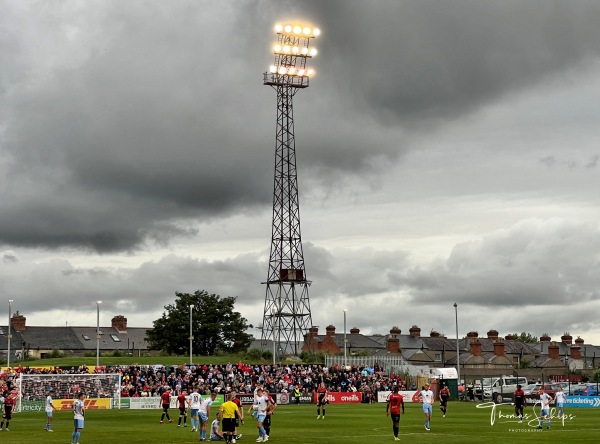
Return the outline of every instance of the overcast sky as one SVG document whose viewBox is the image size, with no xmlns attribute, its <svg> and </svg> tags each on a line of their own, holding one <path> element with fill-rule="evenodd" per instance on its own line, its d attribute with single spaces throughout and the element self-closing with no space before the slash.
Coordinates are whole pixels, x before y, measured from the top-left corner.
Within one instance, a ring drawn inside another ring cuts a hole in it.
<svg viewBox="0 0 600 444">
<path fill-rule="evenodd" d="M 364 333 L 386 333 L 396 325 L 406 334 L 412 324 L 455 337 L 454 303 L 458 303 L 459 335 L 496 329 L 503 335 L 524 331 L 557 339 L 565 332 L 600 345 L 600 2 L 593 0 L 376 0 L 294 0 L 60 1 L 0 0 L 0 313 L 6 325 L 9 298 L 30 325 L 96 325 L 96 300 L 102 300 L 101 325 L 108 325 L 113 315 L 126 315 L 130 326 L 150 327 L 177 292 L 205 291 L 238 298 L 236 309 L 255 326 L 262 323 L 271 229 L 276 110 L 276 91 L 262 85 L 262 74 L 273 61 L 274 24 L 299 21 L 320 27 L 322 34 L 313 42 L 320 54 L 311 61 L 318 74 L 293 98 L 303 240 L 313 325 L 343 327 L 343 308 L 348 308 L 348 328 L 357 326 Z"/>
</svg>

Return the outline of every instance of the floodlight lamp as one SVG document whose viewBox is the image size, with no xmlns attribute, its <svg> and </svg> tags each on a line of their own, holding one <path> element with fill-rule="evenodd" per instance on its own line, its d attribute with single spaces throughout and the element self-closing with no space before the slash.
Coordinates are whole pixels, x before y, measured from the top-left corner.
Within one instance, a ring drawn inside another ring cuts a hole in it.
<svg viewBox="0 0 600 444">
<path fill-rule="evenodd" d="M 311 48 L 309 52 L 310 56 L 316 56 L 318 52 L 315 48 Z"/>
<path fill-rule="evenodd" d="M 276 54 L 277 53 L 281 52 L 282 46 L 280 44 L 276 44 L 273 46 L 273 50 Z"/>
<path fill-rule="evenodd" d="M 299 69 L 298 71 L 298 75 L 300 76 L 304 76 L 305 74 L 305 69 Z"/>
<path fill-rule="evenodd" d="M 294 54 L 298 54 L 300 50 L 301 49 L 297 46 L 293 46 L 292 49 L 292 53 Z"/>
<path fill-rule="evenodd" d="M 279 33 L 283 30 L 283 26 L 280 24 L 276 24 L 275 26 L 275 30 L 278 34 Z"/>
<path fill-rule="evenodd" d="M 314 75 L 315 72 L 314 69 L 310 68 L 308 69 L 307 69 L 306 73 L 309 77 L 310 76 Z"/>
<path fill-rule="evenodd" d="M 287 54 L 288 53 L 290 53 L 291 49 L 292 48 L 288 45 L 284 45 L 283 48 L 283 52 Z"/>
<path fill-rule="evenodd" d="M 269 72 L 274 74 L 275 73 L 277 72 L 277 67 L 275 65 L 271 65 L 269 69 Z"/>
<path fill-rule="evenodd" d="M 303 30 L 304 35 L 309 36 L 311 35 L 311 31 L 312 31 L 310 27 L 305 27 Z"/>
<path fill-rule="evenodd" d="M 301 52 L 303 55 L 307 55 L 309 50 L 308 49 L 307 47 L 303 47 L 301 51 Z"/>
<path fill-rule="evenodd" d="M 320 30 L 316 28 L 313 31 L 313 35 L 316 37 L 320 35 Z"/>
<path fill-rule="evenodd" d="M 292 27 L 291 25 L 287 25 L 284 27 L 284 31 L 287 33 L 290 33 L 292 31 Z"/>
<path fill-rule="evenodd" d="M 291 75 L 295 75 L 296 73 L 296 68 L 293 66 L 288 69 L 288 74 Z"/>
<path fill-rule="evenodd" d="M 285 67 L 280 67 L 278 73 L 281 75 L 285 75 L 287 72 L 287 68 Z"/>
<path fill-rule="evenodd" d="M 293 30 L 294 34 L 301 34 L 302 32 L 302 28 L 299 26 L 294 26 Z"/>
</svg>

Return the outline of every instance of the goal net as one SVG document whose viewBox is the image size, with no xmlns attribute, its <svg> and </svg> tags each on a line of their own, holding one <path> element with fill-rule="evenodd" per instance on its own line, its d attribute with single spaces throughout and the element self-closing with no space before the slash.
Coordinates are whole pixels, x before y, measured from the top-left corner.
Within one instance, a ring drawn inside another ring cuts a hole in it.
<svg viewBox="0 0 600 444">
<path fill-rule="evenodd" d="M 119 400 L 121 392 L 121 375 L 114 373 L 106 374 L 20 374 L 17 385 L 19 394 L 15 411 L 43 411 L 45 407 L 45 402 L 50 390 L 53 389 L 53 405 L 58 410 L 70 410 L 72 403 L 78 392 L 83 392 L 85 396 L 85 409 L 111 409 L 113 404 L 119 406 Z"/>
</svg>

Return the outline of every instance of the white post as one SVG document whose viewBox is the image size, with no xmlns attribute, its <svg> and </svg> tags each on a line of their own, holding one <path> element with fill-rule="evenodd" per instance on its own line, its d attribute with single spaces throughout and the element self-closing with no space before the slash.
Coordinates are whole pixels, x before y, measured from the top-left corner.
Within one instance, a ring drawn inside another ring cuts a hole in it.
<svg viewBox="0 0 600 444">
<path fill-rule="evenodd" d="M 12 305 L 13 300 L 8 300 L 9 304 L 8 321 L 8 329 L 7 344 L 8 342 L 7 351 L 7 368 L 10 368 L 11 354 L 11 341 L 12 337 L 11 330 Z"/>
<path fill-rule="evenodd" d="M 457 384 L 457 388 L 459 384 L 460 386 L 460 362 L 459 357 L 460 359 L 459 345 L 458 326 L 457 307 L 457 303 L 454 303 L 455 312 L 456 326 L 456 351 L 457 373 L 457 377 L 458 379 Z"/>
<path fill-rule="evenodd" d="M 194 305 L 190 303 L 189 310 L 189 325 L 190 333 L 189 338 L 190 344 L 189 348 L 190 358 L 190 368 L 191 368 L 193 361 L 193 338 L 194 340 L 193 333 L 193 311 Z"/>
<path fill-rule="evenodd" d="M 345 309 L 343 310 L 344 316 L 344 370 L 346 370 L 347 364 L 347 346 L 346 327 L 346 317 L 347 309 Z"/>
<path fill-rule="evenodd" d="M 277 365 L 276 364 L 276 356 L 275 327 L 275 319 L 276 309 L 272 308 L 271 312 L 272 316 L 272 332 L 273 352 L 273 366 Z"/>
<path fill-rule="evenodd" d="M 96 372 L 99 372 L 98 366 L 99 368 L 100 347 L 100 338 L 99 317 L 99 308 L 102 301 L 96 301 L 97 307 L 97 322 L 96 341 L 97 345 L 96 354 Z"/>
</svg>

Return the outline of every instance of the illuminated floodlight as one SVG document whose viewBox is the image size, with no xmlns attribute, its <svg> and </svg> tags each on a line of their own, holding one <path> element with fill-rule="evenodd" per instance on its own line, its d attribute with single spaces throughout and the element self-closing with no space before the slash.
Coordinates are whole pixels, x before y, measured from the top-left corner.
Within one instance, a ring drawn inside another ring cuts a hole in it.
<svg viewBox="0 0 600 444">
<path fill-rule="evenodd" d="M 264 84 L 276 87 L 283 86 L 297 88 L 305 88 L 309 86 L 309 77 L 315 75 L 315 70 L 306 66 L 307 59 L 316 56 L 319 51 L 311 46 L 311 40 L 320 34 L 320 30 L 309 25 L 305 25 L 301 23 L 287 22 L 275 23 L 274 28 L 278 35 L 276 40 L 272 45 L 272 49 L 274 56 L 274 61 L 268 68 L 264 74 Z"/>
</svg>

